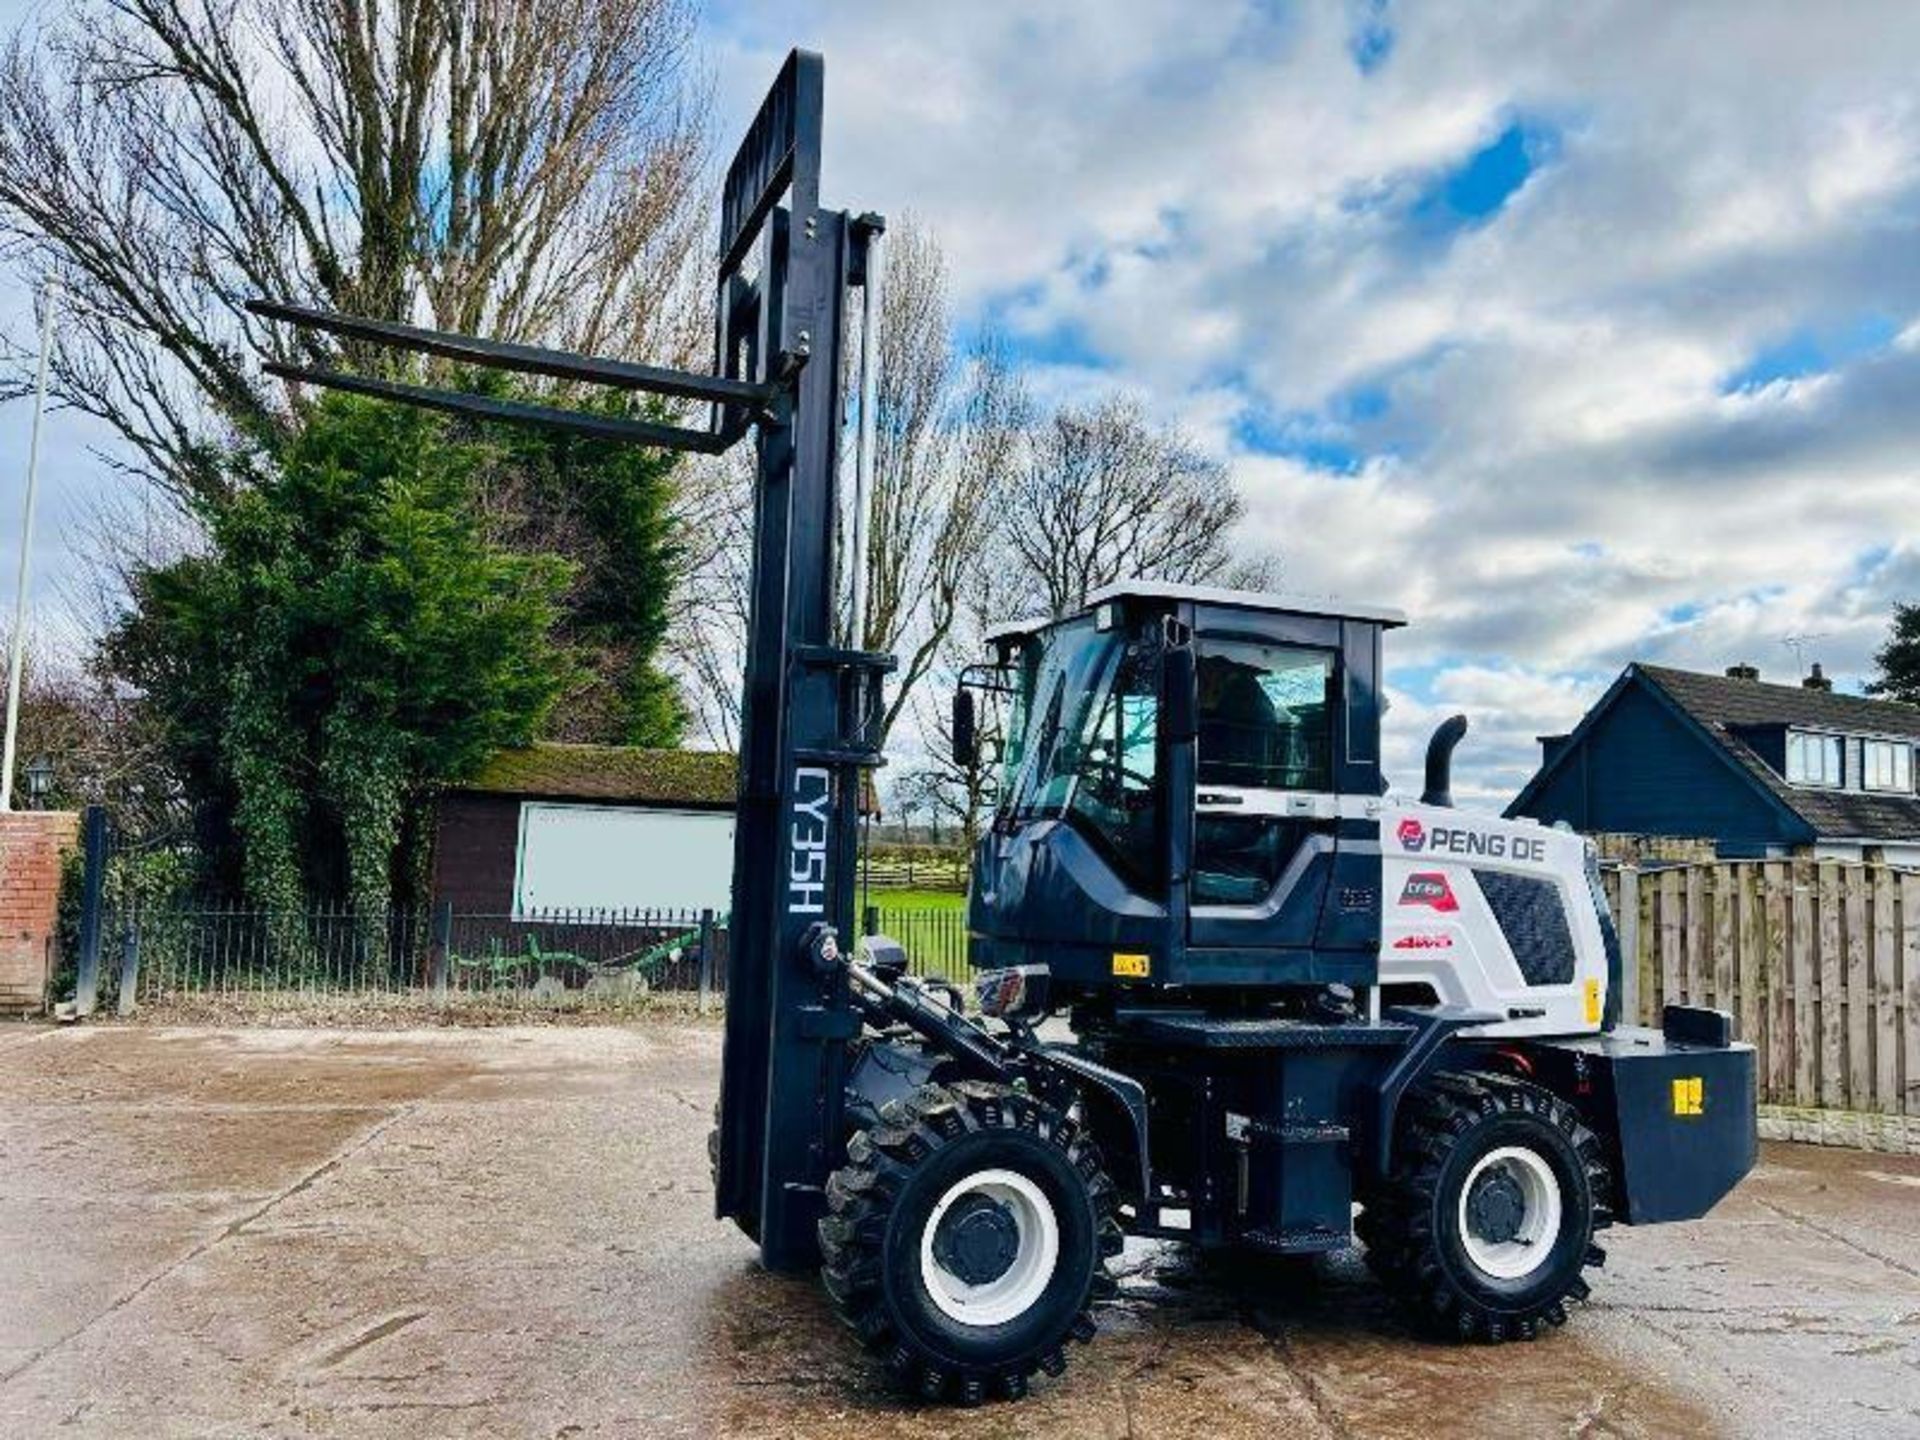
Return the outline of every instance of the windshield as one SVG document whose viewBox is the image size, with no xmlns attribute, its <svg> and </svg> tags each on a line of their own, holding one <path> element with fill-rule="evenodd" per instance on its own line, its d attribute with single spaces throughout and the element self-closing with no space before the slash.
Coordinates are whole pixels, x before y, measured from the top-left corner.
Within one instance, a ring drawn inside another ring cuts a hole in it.
<svg viewBox="0 0 1920 1440">
<path fill-rule="evenodd" d="M 1010 724 L 1006 756 L 1006 781 L 1003 791 L 1003 811 L 1020 816 L 1063 814 L 1073 787 L 1077 746 L 1072 743 L 1117 648 L 1117 637 L 1096 632 L 1090 618 L 1064 624 L 1047 631 L 1030 645 Z"/>
</svg>

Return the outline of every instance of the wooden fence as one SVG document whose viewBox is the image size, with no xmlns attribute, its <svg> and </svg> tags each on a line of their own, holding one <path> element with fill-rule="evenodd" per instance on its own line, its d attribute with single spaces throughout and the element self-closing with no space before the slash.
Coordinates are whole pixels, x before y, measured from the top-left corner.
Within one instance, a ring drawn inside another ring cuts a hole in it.
<svg viewBox="0 0 1920 1440">
<path fill-rule="evenodd" d="M 900 889 L 964 892 L 967 882 L 970 857 L 965 849 L 927 846 L 875 846 L 861 860 L 860 875 L 862 886 L 875 890 Z"/>
<path fill-rule="evenodd" d="M 1734 1014 L 1737 1035 L 1756 1047 L 1761 1103 L 1920 1117 L 1920 873 L 1886 866 L 1804 861 L 1752 862 L 1609 868 L 1603 873 L 1621 937 L 1625 972 L 1624 1012 L 1652 1024 L 1668 1002 L 1711 1006 Z"/>
</svg>

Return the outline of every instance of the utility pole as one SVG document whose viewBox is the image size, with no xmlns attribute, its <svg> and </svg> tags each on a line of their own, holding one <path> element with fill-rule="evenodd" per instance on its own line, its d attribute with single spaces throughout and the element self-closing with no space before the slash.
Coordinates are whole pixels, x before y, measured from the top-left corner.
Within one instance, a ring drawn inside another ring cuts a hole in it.
<svg viewBox="0 0 1920 1440">
<path fill-rule="evenodd" d="M 39 451 L 47 388 L 58 285 L 49 280 L 43 295 L 43 309 L 33 418 L 31 429 L 17 587 L 10 647 L 9 672 L 3 753 L 0 757 L 0 813 L 11 811 L 24 654 L 25 615 L 36 510 Z"/>
</svg>

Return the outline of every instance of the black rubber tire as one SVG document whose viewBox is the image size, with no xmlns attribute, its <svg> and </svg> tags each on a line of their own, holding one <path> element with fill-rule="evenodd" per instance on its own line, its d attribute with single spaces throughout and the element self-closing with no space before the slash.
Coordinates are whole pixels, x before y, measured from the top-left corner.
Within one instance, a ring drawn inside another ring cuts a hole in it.
<svg viewBox="0 0 1920 1440">
<path fill-rule="evenodd" d="M 856 1132 L 848 1146 L 848 1164 L 831 1175 L 827 1188 L 829 1211 L 819 1223 L 823 1281 L 843 1321 L 884 1361 L 895 1383 L 922 1399 L 977 1404 L 986 1399 L 1021 1399 L 1037 1369 L 1057 1376 L 1065 1367 L 1065 1342 L 1089 1340 L 1096 1331 L 1089 1304 L 1106 1291 L 1105 1262 L 1122 1248 L 1123 1236 L 1113 1216 L 1113 1191 L 1093 1144 L 1068 1117 L 1029 1096 L 998 1084 L 925 1085 L 906 1100 L 889 1103 L 878 1126 Z M 947 1189 L 966 1176 L 987 1169 L 1012 1169 L 1039 1186 L 1052 1206 L 1059 1232 L 1059 1257 L 1046 1290 L 1025 1312 L 997 1327 L 973 1329 L 945 1316 L 928 1295 L 919 1269 L 920 1237 L 929 1214 Z"/>
<path fill-rule="evenodd" d="M 1605 1253 L 1592 1236 L 1611 1223 L 1610 1186 L 1600 1141 L 1571 1107 L 1546 1089 L 1512 1076 L 1477 1071 L 1433 1075 L 1401 1104 L 1390 1177 L 1363 1192 L 1364 1208 L 1357 1227 L 1371 1270 L 1424 1327 L 1457 1340 L 1491 1343 L 1535 1339 L 1543 1327 L 1565 1324 L 1568 1302 L 1587 1299 L 1586 1267 L 1603 1265 Z M 1459 1193 L 1478 1158 L 1501 1146 L 1525 1146 L 1547 1162 L 1560 1188 L 1563 1220 L 1547 1264 L 1515 1281 L 1493 1278 L 1474 1264 L 1459 1236 Z"/>
</svg>

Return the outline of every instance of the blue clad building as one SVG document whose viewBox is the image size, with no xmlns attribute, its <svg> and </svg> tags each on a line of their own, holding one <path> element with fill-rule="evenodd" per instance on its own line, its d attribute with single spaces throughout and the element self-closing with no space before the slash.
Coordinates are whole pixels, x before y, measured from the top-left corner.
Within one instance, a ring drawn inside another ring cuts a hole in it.
<svg viewBox="0 0 1920 1440">
<path fill-rule="evenodd" d="M 1920 866 L 1920 792 L 1916 792 L 1916 748 L 1920 748 L 1920 706 L 1835 693 L 1818 666 L 1799 684 L 1764 683 L 1752 666 L 1735 666 L 1719 676 L 1635 663 L 1630 664 L 1570 734 L 1542 737 L 1542 765 L 1505 813 L 1567 824 L 1582 833 L 1709 840 L 1720 858 L 1808 856 Z"/>
</svg>

